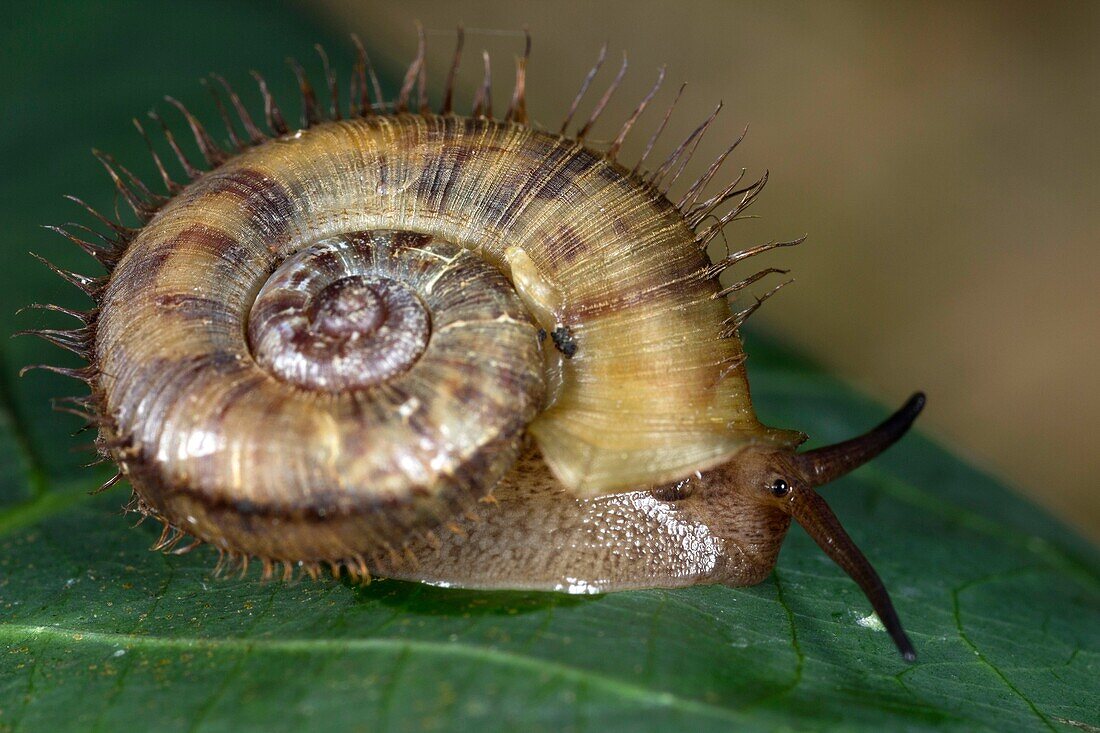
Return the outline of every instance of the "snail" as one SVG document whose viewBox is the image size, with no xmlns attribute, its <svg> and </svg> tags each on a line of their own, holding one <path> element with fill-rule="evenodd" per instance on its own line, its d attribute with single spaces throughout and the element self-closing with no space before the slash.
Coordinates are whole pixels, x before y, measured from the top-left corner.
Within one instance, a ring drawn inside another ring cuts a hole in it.
<svg viewBox="0 0 1100 733">
<path fill-rule="evenodd" d="M 184 119 L 205 164 L 195 164 L 159 112 L 149 112 L 187 180 L 172 174 L 138 121 L 165 191 L 159 194 L 107 154 L 95 152 L 140 226 L 99 213 L 74 197 L 100 224 L 53 227 L 102 264 L 107 274 L 94 278 L 47 265 L 95 301 L 88 312 L 35 304 L 79 320 L 76 328 L 26 330 L 85 358 L 85 367 L 35 365 L 88 383 L 90 394 L 56 400 L 55 408 L 77 413 L 96 431 L 99 458 L 118 467 L 102 490 L 126 478 L 134 491 L 129 508 L 165 524 L 155 548 L 180 553 L 206 542 L 219 551 L 219 568 L 261 562 L 263 578 L 330 571 L 364 581 L 374 575 L 451 586 L 600 593 L 634 588 L 756 584 L 770 574 L 792 518 L 859 584 L 905 659 L 915 655 L 882 582 L 815 489 L 873 458 L 905 434 L 925 403 L 919 392 L 877 429 L 838 445 L 798 453 L 804 434 L 761 425 L 751 403 L 739 328 L 776 288 L 734 313 L 728 299 L 778 269 L 766 268 L 724 288 L 718 276 L 756 254 L 803 241 L 769 242 L 711 259 L 706 247 L 754 202 L 768 178 L 733 181 L 706 193 L 742 133 L 674 203 L 669 195 L 718 109 L 656 166 L 646 165 L 676 103 L 669 107 L 633 168 L 618 162 L 618 152 L 661 86 L 665 69 L 608 145 L 589 144 L 588 137 L 624 76 L 626 61 L 583 123 L 573 121 L 607 53 L 590 70 L 559 128 L 546 130 L 527 119 L 528 38 L 505 115 L 493 114 L 489 58 L 469 116 L 454 112 L 454 88 L 464 40 L 461 28 L 438 112 L 427 104 L 424 32 L 396 98 L 387 100 L 359 40 L 345 107 L 334 69 L 319 45 L 329 103 L 321 102 L 302 67 L 291 60 L 301 93 L 302 125 L 289 125 L 263 77 L 253 71 L 264 105 L 265 132 L 223 76 L 206 80 L 226 130 L 220 143 L 182 102 L 166 98 Z"/>
</svg>

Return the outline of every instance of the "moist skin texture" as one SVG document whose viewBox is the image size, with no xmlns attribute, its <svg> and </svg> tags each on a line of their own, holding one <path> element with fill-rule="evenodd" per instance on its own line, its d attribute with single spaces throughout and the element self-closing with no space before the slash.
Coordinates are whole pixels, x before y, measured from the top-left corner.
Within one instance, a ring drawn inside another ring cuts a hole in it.
<svg viewBox="0 0 1100 733">
<path fill-rule="evenodd" d="M 653 587 L 676 587 L 713 583 L 749 585 L 762 581 L 771 570 L 790 522 L 790 515 L 746 496 L 737 487 L 742 478 L 735 462 L 656 489 L 643 489 L 589 499 L 573 497 L 555 480 L 532 445 L 492 493 L 493 501 L 477 511 L 477 517 L 463 516 L 439 536 L 437 544 L 419 540 L 408 545 L 417 562 L 381 563 L 380 574 L 445 586 L 491 589 L 529 589 L 584 594 Z"/>
</svg>

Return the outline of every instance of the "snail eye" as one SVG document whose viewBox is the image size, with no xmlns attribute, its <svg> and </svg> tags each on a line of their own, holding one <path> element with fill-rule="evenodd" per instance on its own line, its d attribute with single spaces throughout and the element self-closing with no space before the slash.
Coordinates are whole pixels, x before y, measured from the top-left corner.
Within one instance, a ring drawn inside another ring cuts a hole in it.
<svg viewBox="0 0 1100 733">
<path fill-rule="evenodd" d="M 790 492 L 790 485 L 783 479 L 776 479 L 770 487 L 770 490 L 775 497 L 782 497 L 786 495 Z"/>
</svg>

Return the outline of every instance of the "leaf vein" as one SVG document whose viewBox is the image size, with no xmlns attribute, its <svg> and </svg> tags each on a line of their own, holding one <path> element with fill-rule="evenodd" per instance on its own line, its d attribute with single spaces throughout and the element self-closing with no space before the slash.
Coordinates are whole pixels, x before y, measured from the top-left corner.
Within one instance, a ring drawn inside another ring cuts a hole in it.
<svg viewBox="0 0 1100 733">
<path fill-rule="evenodd" d="M 580 685 L 588 685 L 619 697 L 646 705 L 735 722 L 745 722 L 738 711 L 664 691 L 657 691 L 606 675 L 549 660 L 530 658 L 489 647 L 477 647 L 461 643 L 385 638 L 367 639 L 249 639 L 184 637 L 168 638 L 113 632 L 90 631 L 54 626 L 34 626 L 19 624 L 2 624 L 0 628 L 0 638 L 19 639 L 49 637 L 59 641 L 153 649 L 213 649 L 239 651 L 263 651 L 271 653 L 302 653 L 364 651 L 400 651 L 406 648 L 411 652 L 440 657 L 462 657 L 495 665 L 541 673 L 551 673 Z"/>
</svg>

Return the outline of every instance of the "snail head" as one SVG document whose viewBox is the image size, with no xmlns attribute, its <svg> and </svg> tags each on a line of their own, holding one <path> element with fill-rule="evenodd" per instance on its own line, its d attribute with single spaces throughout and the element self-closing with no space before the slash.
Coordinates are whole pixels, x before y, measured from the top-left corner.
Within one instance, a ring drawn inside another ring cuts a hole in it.
<svg viewBox="0 0 1100 733">
<path fill-rule="evenodd" d="M 739 469 L 737 479 L 727 483 L 727 490 L 732 486 L 740 501 L 747 503 L 760 514 L 773 516 L 773 522 L 796 520 L 830 558 L 852 577 L 868 597 L 876 613 L 905 659 L 909 661 L 915 660 L 915 651 L 903 628 L 884 585 L 875 570 L 844 529 L 816 488 L 832 481 L 873 459 L 905 434 L 925 404 L 925 396 L 918 392 L 884 422 L 863 435 L 837 444 L 799 453 L 790 450 L 752 449 L 738 458 Z"/>
</svg>

